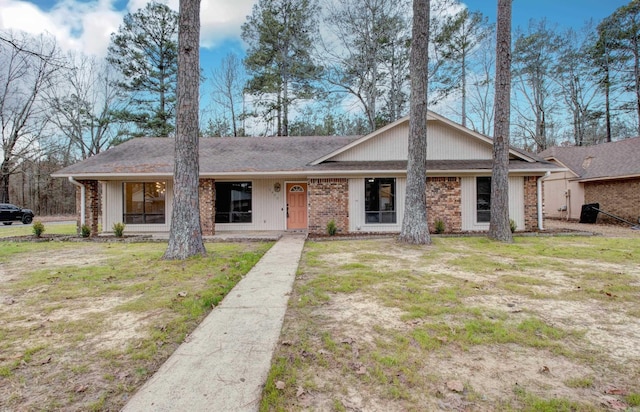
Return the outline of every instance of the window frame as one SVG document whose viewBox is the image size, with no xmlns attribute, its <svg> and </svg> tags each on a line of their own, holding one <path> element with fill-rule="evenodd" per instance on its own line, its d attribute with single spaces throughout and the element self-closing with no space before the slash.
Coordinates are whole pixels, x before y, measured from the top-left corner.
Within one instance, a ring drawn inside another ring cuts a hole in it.
<svg viewBox="0 0 640 412">
<path fill-rule="evenodd" d="M 168 184 L 166 181 L 131 181 L 129 182 L 123 182 L 122 188 L 123 198 L 122 222 L 126 224 L 162 225 L 166 224 L 167 220 L 167 201 L 166 196 Z M 142 193 L 143 197 L 142 202 L 142 213 L 127 212 L 127 206 L 128 202 L 127 195 L 127 185 L 142 185 Z M 153 198 L 147 202 L 147 196 L 150 192 L 147 189 L 147 185 L 157 187 L 159 193 L 163 194 L 162 198 L 162 213 L 147 212 L 147 204 L 155 202 Z M 157 186 L 162 184 L 163 190 Z"/>
<path fill-rule="evenodd" d="M 490 223 L 491 213 L 491 176 L 476 176 L 475 183 L 476 192 L 475 195 L 475 220 L 477 224 L 486 224 Z M 480 192 L 480 185 L 485 182 L 488 184 L 488 192 Z"/>
<path fill-rule="evenodd" d="M 364 179 L 364 221 L 366 225 L 390 225 L 397 224 L 398 208 L 396 199 L 397 191 L 397 178 L 393 177 L 368 177 Z M 382 196 L 383 185 L 389 185 L 388 196 Z M 389 208 L 381 208 L 382 203 L 381 200 L 386 198 L 391 200 L 386 204 Z M 372 199 L 371 196 L 374 192 L 376 194 Z M 377 203 L 377 207 L 373 204 Z"/>
<path fill-rule="evenodd" d="M 215 181 L 215 213 L 214 220 L 215 224 L 249 224 L 253 223 L 253 181 Z M 246 189 L 240 193 L 249 193 L 248 206 L 241 204 L 248 199 L 236 199 L 240 202 L 240 210 L 234 209 L 233 204 L 234 200 L 232 195 L 233 191 L 233 185 L 246 185 Z M 221 196 L 221 189 L 228 186 L 231 190 L 228 196 L 229 205 L 228 210 L 220 211 L 220 205 L 225 204 L 219 196 Z M 220 219 L 226 214 L 227 219 Z"/>
</svg>

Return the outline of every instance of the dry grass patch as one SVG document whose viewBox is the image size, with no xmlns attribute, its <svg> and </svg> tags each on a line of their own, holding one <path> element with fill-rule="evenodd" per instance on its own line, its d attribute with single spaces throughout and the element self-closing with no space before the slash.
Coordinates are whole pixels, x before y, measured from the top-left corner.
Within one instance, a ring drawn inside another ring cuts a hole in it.
<svg viewBox="0 0 640 412">
<path fill-rule="evenodd" d="M 130 396 L 162 363 L 207 314 L 260 258 L 272 244 L 252 242 L 207 244 L 208 257 L 198 257 L 183 261 L 164 261 L 160 259 L 167 245 L 163 243 L 20 243 L 2 242 L 0 246 L 0 410 L 83 410 L 119 410 Z"/>
<path fill-rule="evenodd" d="M 402 245 L 391 239 L 307 243 L 287 313 L 281 339 L 262 400 L 261 410 L 411 411 L 434 410 L 594 410 L 635 406 L 640 393 L 640 250 L 635 239 L 618 238 L 557 237 L 553 238 L 519 238 L 510 246 L 478 238 L 441 238 L 428 247 Z"/>
</svg>

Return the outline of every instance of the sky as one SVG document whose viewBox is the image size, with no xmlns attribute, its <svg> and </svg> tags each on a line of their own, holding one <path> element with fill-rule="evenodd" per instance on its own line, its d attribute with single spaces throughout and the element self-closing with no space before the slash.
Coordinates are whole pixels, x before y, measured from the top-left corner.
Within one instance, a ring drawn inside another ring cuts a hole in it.
<svg viewBox="0 0 640 412">
<path fill-rule="evenodd" d="M 12 29 L 25 31 L 32 34 L 47 32 L 55 36 L 63 49 L 82 51 L 90 55 L 105 56 L 111 33 L 117 31 L 124 15 L 129 12 L 134 12 L 145 5 L 147 0 L 0 0 L 0 30 Z M 216 66 L 216 61 L 231 51 L 242 52 L 244 46 L 240 38 L 240 28 L 256 0 L 201 0 L 201 50 L 203 67 Z M 549 24 L 557 24 L 559 28 L 581 28 L 587 20 L 593 19 L 596 24 L 619 7 L 629 2 L 629 0 L 513 0 L 513 27 L 526 27 L 529 20 L 546 18 Z M 497 0 L 463 0 L 471 11 L 479 11 L 488 16 L 490 21 L 495 21 Z M 172 8 L 177 10 L 179 0 L 167 0 L 167 4 Z"/>
<path fill-rule="evenodd" d="M 54 36 L 63 50 L 78 51 L 99 57 L 105 57 L 110 39 L 110 34 L 117 31 L 125 14 L 132 13 L 145 6 L 148 0 L 0 0 L 0 30 L 19 30 L 34 34 L 48 33 Z M 201 65 L 205 76 L 209 76 L 212 69 L 217 67 L 222 58 L 231 51 L 243 57 L 245 47 L 240 37 L 241 26 L 257 0 L 201 0 Z M 556 25 L 560 29 L 573 28 L 579 31 L 589 19 L 596 24 L 619 7 L 628 4 L 630 0 L 514 0 L 512 14 L 514 31 L 517 27 L 526 28 L 530 19 L 539 20 L 545 18 L 550 26 Z M 495 22 L 498 0 L 461 0 L 472 11 L 479 11 L 488 17 L 490 22 Z M 179 0 L 163 0 L 174 10 L 178 10 Z"/>
</svg>

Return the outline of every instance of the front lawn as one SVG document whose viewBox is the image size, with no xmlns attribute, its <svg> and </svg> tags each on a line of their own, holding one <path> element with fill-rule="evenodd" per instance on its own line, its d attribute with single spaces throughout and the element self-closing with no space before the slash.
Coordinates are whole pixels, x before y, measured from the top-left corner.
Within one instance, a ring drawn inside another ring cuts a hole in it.
<svg viewBox="0 0 640 412">
<path fill-rule="evenodd" d="M 326 411 L 418 411 L 435 410 L 522 411 L 592 411 L 640 407 L 640 246 L 637 239 L 594 237 L 517 237 L 513 245 L 500 244 L 483 238 L 437 238 L 432 246 L 408 246 L 391 239 L 344 241 L 307 242 L 289 304 L 282 333 L 261 403 L 261 411 L 321 410 Z"/>
<path fill-rule="evenodd" d="M 0 242 L 0 410 L 119 410 L 138 387 L 148 379 L 184 339 L 254 265 L 273 243 L 248 242 L 207 244 L 208 257 L 198 257 L 183 261 L 162 261 L 161 257 L 167 243 L 23 242 Z"/>
</svg>

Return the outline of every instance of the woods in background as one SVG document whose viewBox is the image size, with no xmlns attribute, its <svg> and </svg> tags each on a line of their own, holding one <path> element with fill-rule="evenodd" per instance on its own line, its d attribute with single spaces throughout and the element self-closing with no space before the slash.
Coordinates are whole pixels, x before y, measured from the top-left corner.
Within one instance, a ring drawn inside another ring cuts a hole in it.
<svg viewBox="0 0 640 412">
<path fill-rule="evenodd" d="M 411 0 L 334 0 L 328 5 L 315 0 L 259 0 L 242 28 L 242 36 L 247 45 L 247 56 L 229 55 L 216 67 L 201 72 L 200 132 L 202 136 L 318 135 L 359 135 L 375 130 L 409 113 L 409 55 L 411 47 Z M 139 136 L 174 137 L 177 63 L 177 13 L 154 1 L 141 10 L 127 15 L 114 35 L 106 59 L 62 52 L 52 38 L 0 30 L 0 119 L 2 134 L 2 158 L 0 164 L 0 200 L 32 208 L 38 215 L 74 212 L 73 186 L 63 181 L 50 179 L 50 172 L 98 153 L 119 142 Z M 546 20 L 532 20 L 524 27 L 515 27 L 512 34 L 513 65 L 511 75 L 511 144 L 535 152 L 556 145 L 588 145 L 640 135 L 640 1 L 633 0 L 600 22 L 588 22 L 580 29 L 561 29 Z M 495 27 L 480 13 L 466 9 L 455 0 L 432 0 L 430 13 L 428 107 L 482 134 L 493 135 L 495 71 Z"/>
</svg>

